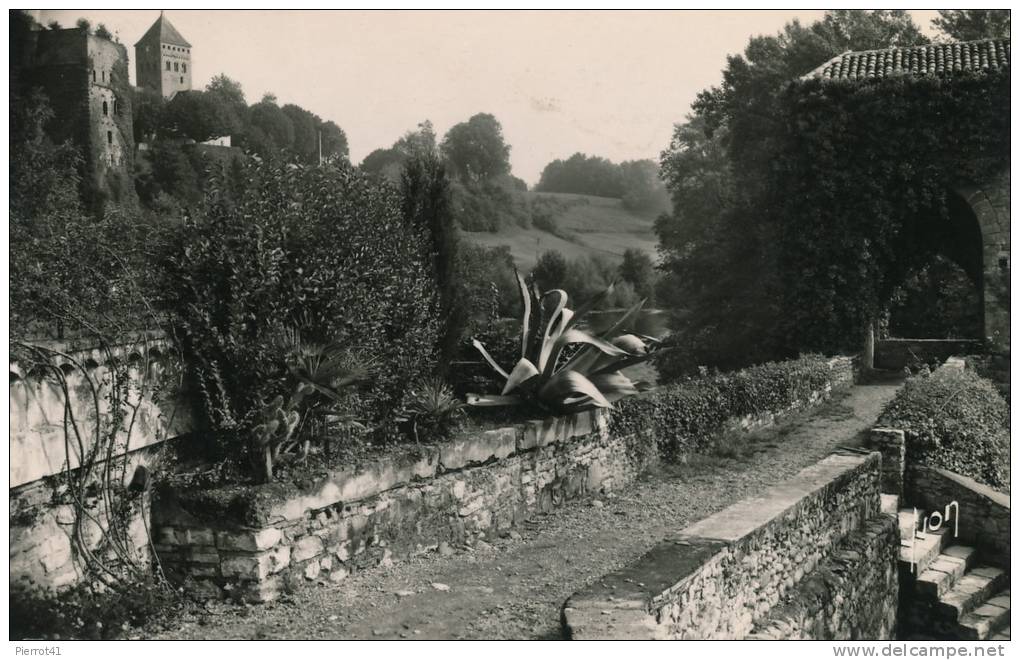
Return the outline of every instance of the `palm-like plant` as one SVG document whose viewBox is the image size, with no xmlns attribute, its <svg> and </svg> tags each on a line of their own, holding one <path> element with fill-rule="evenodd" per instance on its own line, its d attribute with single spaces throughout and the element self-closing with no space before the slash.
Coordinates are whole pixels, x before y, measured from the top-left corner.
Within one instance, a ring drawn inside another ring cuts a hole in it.
<svg viewBox="0 0 1020 660">
<path fill-rule="evenodd" d="M 406 392 L 401 421 L 409 422 L 414 441 L 419 442 L 419 435 L 423 434 L 430 439 L 444 438 L 448 436 L 458 418 L 463 415 L 464 403 L 456 398 L 452 388 L 440 378 L 429 378 L 414 384 Z"/>
<path fill-rule="evenodd" d="M 294 383 L 292 392 L 288 400 L 279 395 L 264 409 L 262 422 L 254 429 L 256 446 L 263 451 L 264 478 L 271 481 L 273 464 L 280 454 L 293 450 L 300 441 L 302 459 L 309 454 L 312 436 L 324 429 L 327 416 L 346 429 L 362 427 L 350 413 L 336 407 L 343 402 L 342 392 L 369 380 L 372 360 L 358 360 L 337 344 L 324 344 L 304 341 L 299 330 L 295 328 L 285 328 L 277 335 L 276 344 L 283 357 L 284 364 Z"/>
<path fill-rule="evenodd" d="M 648 388 L 646 383 L 632 381 L 620 370 L 648 359 L 659 344 L 658 339 L 631 333 L 618 334 L 640 310 L 644 300 L 633 306 L 604 332 L 597 336 L 577 328 L 577 323 L 612 292 L 613 285 L 574 312 L 566 307 L 568 297 L 565 291 L 557 289 L 541 294 L 536 287 L 529 288 L 521 276 L 517 274 L 523 309 L 520 359 L 509 372 L 496 363 L 482 344 L 474 339 L 473 344 L 496 373 L 506 382 L 498 395 L 467 394 L 467 404 L 475 406 L 510 406 L 533 403 L 545 410 L 556 413 L 570 413 L 598 407 L 611 408 L 613 402 Z M 566 350 L 577 345 L 577 350 L 568 358 L 562 359 Z"/>
</svg>

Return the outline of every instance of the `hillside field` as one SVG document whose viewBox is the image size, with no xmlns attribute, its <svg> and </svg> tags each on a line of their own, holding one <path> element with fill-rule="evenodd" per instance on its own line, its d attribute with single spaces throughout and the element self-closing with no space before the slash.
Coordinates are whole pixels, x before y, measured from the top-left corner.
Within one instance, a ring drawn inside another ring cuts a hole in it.
<svg viewBox="0 0 1020 660">
<path fill-rule="evenodd" d="M 654 233 L 654 216 L 636 214 L 624 208 L 620 199 L 570 194 L 526 192 L 525 195 L 535 211 L 547 213 L 556 224 L 558 236 L 535 226 L 528 228 L 516 227 L 506 228 L 498 233 L 478 232 L 463 232 L 464 238 L 474 243 L 489 247 L 508 245 L 518 267 L 525 272 L 530 271 L 536 263 L 539 255 L 547 250 L 556 249 L 569 259 L 584 255 L 604 255 L 618 262 L 627 248 L 638 248 L 658 262 L 656 237 Z"/>
</svg>

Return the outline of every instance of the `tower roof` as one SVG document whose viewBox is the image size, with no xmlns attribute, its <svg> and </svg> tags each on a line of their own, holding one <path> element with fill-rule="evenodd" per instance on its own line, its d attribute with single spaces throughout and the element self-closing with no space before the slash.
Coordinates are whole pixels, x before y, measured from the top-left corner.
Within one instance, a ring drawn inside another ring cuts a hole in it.
<svg viewBox="0 0 1020 660">
<path fill-rule="evenodd" d="M 161 11 L 160 16 L 143 36 L 136 45 L 148 40 L 158 39 L 158 43 L 163 43 L 190 48 L 191 44 L 187 42 L 174 26 L 169 21 Z"/>
</svg>

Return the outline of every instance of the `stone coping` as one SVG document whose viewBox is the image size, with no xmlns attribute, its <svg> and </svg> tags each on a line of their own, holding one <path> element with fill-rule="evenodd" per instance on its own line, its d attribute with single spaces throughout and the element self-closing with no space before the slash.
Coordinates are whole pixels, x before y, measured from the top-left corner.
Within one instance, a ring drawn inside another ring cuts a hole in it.
<svg viewBox="0 0 1020 660">
<path fill-rule="evenodd" d="M 934 472 L 983 498 L 990 500 L 990 502 L 1008 511 L 1010 510 L 1010 496 L 994 489 L 971 478 L 948 470 L 927 466 L 923 467 Z"/>
<path fill-rule="evenodd" d="M 825 497 L 822 491 L 840 488 L 866 470 L 876 470 L 880 460 L 880 453 L 848 450 L 832 454 L 758 496 L 745 499 L 691 525 L 675 535 L 660 542 L 634 563 L 607 575 L 569 598 L 563 608 L 564 625 L 571 637 L 588 639 L 604 637 L 606 632 L 596 614 L 622 609 L 635 611 L 625 619 L 631 624 L 616 627 L 612 638 L 630 638 L 633 631 L 637 638 L 647 639 L 658 630 L 653 613 L 658 606 L 699 574 L 703 566 L 730 549 L 752 543 L 757 532 L 792 513 L 810 498 Z"/>
<path fill-rule="evenodd" d="M 188 515 L 187 524 L 202 523 L 219 529 L 260 528 L 286 521 L 300 519 L 308 512 L 343 503 L 364 500 L 411 483 L 501 460 L 552 445 L 566 443 L 594 432 L 607 432 L 609 410 L 599 409 L 565 416 L 529 421 L 512 426 L 471 432 L 434 446 L 424 447 L 418 452 L 384 456 L 361 465 L 332 471 L 302 485 L 275 483 L 251 486 L 228 486 L 189 492 L 175 492 L 174 496 Z"/>
</svg>

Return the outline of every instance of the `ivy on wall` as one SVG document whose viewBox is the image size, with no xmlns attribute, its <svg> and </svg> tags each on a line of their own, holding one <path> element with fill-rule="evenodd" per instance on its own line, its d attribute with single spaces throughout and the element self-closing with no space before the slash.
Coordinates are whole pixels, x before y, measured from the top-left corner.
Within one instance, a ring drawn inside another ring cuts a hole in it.
<svg viewBox="0 0 1020 660">
<path fill-rule="evenodd" d="M 776 228 L 783 314 L 778 329 L 790 347 L 828 351 L 859 348 L 864 325 L 876 317 L 906 274 L 954 239 L 948 225 L 950 192 L 963 185 L 984 182 L 1009 167 L 1009 71 L 936 77 L 903 77 L 854 82 L 811 79 L 792 83 L 781 97 L 778 147 L 769 166 L 770 198 L 763 206 Z"/>
</svg>

